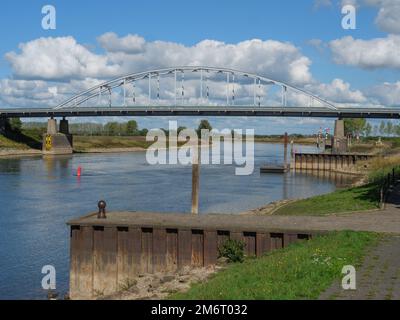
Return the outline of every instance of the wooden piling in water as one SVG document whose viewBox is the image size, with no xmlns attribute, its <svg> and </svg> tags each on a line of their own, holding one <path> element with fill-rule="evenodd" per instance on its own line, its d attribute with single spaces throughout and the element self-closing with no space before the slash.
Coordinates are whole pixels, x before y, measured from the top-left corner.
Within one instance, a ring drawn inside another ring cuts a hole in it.
<svg viewBox="0 0 400 320">
<path fill-rule="evenodd" d="M 192 206 L 191 213 L 195 215 L 199 214 L 199 181 L 200 169 L 199 156 L 199 152 L 197 148 L 197 152 L 193 155 L 192 172 Z"/>
</svg>

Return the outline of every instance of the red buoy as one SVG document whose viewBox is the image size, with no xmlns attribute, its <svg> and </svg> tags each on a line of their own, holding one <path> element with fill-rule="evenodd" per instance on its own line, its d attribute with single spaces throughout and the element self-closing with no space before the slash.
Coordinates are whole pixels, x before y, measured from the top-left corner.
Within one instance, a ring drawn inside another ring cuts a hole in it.
<svg viewBox="0 0 400 320">
<path fill-rule="evenodd" d="M 79 166 L 77 170 L 77 176 L 80 177 L 81 177 L 82 173 L 82 168 Z"/>
</svg>

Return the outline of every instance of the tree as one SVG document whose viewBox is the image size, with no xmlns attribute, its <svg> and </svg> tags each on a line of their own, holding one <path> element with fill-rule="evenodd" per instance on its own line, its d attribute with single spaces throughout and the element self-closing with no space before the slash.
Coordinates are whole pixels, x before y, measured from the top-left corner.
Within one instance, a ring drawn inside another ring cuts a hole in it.
<svg viewBox="0 0 400 320">
<path fill-rule="evenodd" d="M 11 130 L 16 132 L 20 132 L 22 128 L 22 120 L 21 122 L 20 118 L 11 118 L 9 121 L 10 128 Z"/>
<path fill-rule="evenodd" d="M 110 135 L 117 135 L 119 130 L 119 126 L 118 122 L 109 122 L 105 125 L 105 129 L 109 136 Z"/>
<path fill-rule="evenodd" d="M 364 130 L 367 123 L 366 119 L 345 119 L 344 121 L 345 135 L 359 136 Z"/>
<path fill-rule="evenodd" d="M 393 124 L 390 120 L 388 123 L 387 121 L 386 129 L 385 131 L 388 136 L 389 134 L 389 136 L 393 134 L 393 129 L 394 131 Z"/>
<path fill-rule="evenodd" d="M 386 134 L 385 133 L 385 129 L 386 125 L 384 121 L 382 120 L 379 127 L 379 133 L 382 135 Z"/>
<path fill-rule="evenodd" d="M 373 135 L 376 136 L 378 135 L 379 129 L 378 125 L 374 125 L 373 130 Z"/>
<path fill-rule="evenodd" d="M 197 133 L 200 138 L 201 136 L 201 130 L 207 130 L 211 131 L 212 130 L 212 126 L 210 124 L 208 120 L 201 120 L 201 121 L 198 127 Z"/>
<path fill-rule="evenodd" d="M 371 135 L 373 129 L 371 124 L 369 123 L 367 123 L 364 129 L 365 136 L 368 137 Z"/>
<path fill-rule="evenodd" d="M 135 120 L 131 120 L 127 122 L 126 127 L 126 133 L 129 135 L 136 135 L 138 132 L 138 125 L 136 121 Z"/>
</svg>

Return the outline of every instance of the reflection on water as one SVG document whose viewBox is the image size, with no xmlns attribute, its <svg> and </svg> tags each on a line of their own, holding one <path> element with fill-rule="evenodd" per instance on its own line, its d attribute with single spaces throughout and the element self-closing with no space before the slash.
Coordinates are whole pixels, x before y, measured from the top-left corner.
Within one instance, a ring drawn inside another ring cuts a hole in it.
<svg viewBox="0 0 400 320">
<path fill-rule="evenodd" d="M 345 188 L 350 186 L 356 182 L 358 179 L 359 181 L 360 176 L 356 175 L 348 174 L 337 172 L 328 171 L 308 170 L 300 170 L 302 171 L 297 171 L 296 175 L 297 174 L 301 173 L 302 175 L 315 177 L 323 181 L 334 183 L 336 188 Z"/>
<path fill-rule="evenodd" d="M 45 265 L 55 265 L 57 272 L 57 291 L 63 293 L 67 292 L 68 276 L 69 231 L 65 223 L 70 219 L 96 210 L 97 200 L 106 199 L 109 210 L 126 210 L 170 212 L 189 212 L 191 199 L 191 168 L 179 165 L 157 166 L 149 166 L 145 160 L 145 153 L 79 155 L 56 157 L 41 157 L 10 159 L 0 159 L 0 299 L 11 298 L 41 298 L 45 297 L 41 289 L 41 268 Z M 272 174 L 260 175 L 259 169 L 262 164 L 283 161 L 283 146 L 276 144 L 255 144 L 255 172 L 250 176 L 235 176 L 235 167 L 231 165 L 201 166 L 200 213 L 235 213 L 264 205 L 269 202 L 285 198 L 300 198 L 333 191 L 336 183 L 325 177 L 306 173 Z M 79 165 L 83 168 L 83 174 L 80 178 L 75 175 Z M 303 152 L 315 151 L 313 147 L 301 147 Z"/>
</svg>

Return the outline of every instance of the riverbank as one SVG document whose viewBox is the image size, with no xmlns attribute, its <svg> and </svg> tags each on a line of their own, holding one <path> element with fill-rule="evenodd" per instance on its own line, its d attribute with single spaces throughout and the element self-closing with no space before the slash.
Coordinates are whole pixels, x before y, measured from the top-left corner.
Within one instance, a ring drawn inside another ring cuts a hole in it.
<svg viewBox="0 0 400 320">
<path fill-rule="evenodd" d="M 400 154 L 387 154 L 389 155 L 374 158 L 362 163 L 358 169 L 360 174 L 360 178 L 354 186 L 348 188 L 337 190 L 331 193 L 312 197 L 304 199 L 292 199 L 280 201 L 243 213 L 245 214 L 270 215 L 295 216 L 321 216 L 347 214 L 380 210 L 382 205 L 381 200 L 381 190 L 383 185 L 387 179 L 388 175 L 395 173 L 398 177 L 400 173 Z"/>
<path fill-rule="evenodd" d="M 344 265 L 351 265 L 358 267 L 361 263 L 368 249 L 377 243 L 380 238 L 379 234 L 362 232 L 342 231 L 314 238 L 304 242 L 293 244 L 286 248 L 269 253 L 258 259 L 249 258 L 243 263 L 232 264 L 228 268 L 213 275 L 208 281 L 194 284 L 187 292 L 174 294 L 168 297 L 173 300 L 278 300 L 305 299 L 316 299 L 336 280 L 342 276 L 341 272 Z"/>
<path fill-rule="evenodd" d="M 309 145 L 316 145 L 317 141 L 315 137 L 307 137 L 289 136 L 288 138 L 289 142 L 293 141 L 294 144 Z M 255 142 L 262 143 L 267 143 L 280 144 L 284 143 L 284 137 L 282 136 L 266 136 L 264 137 L 256 136 L 254 140 Z"/>
</svg>

